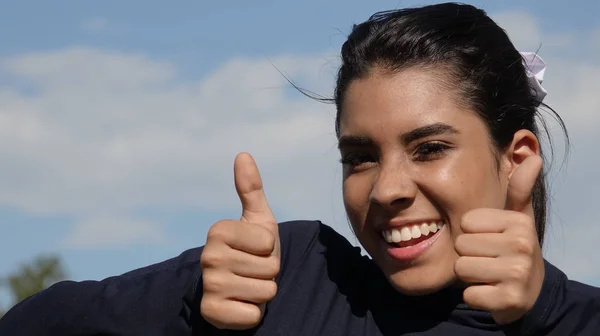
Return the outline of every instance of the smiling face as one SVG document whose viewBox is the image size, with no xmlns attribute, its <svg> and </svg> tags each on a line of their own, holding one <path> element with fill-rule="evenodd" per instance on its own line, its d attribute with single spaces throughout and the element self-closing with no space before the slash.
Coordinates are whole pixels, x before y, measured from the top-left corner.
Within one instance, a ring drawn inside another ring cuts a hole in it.
<svg viewBox="0 0 600 336">
<path fill-rule="evenodd" d="M 461 217 L 468 211 L 477 208 L 500 208 L 504 206 L 508 177 L 510 173 L 510 162 L 500 159 L 500 166 L 494 156 L 489 133 L 482 119 L 460 103 L 460 97 L 439 80 L 440 75 L 432 70 L 410 68 L 397 73 L 373 71 L 365 78 L 352 81 L 345 93 L 340 116 L 340 151 L 344 167 L 343 186 L 343 198 L 348 217 L 359 240 L 396 289 L 406 294 L 417 295 L 435 292 L 455 282 L 454 262 L 458 257 L 454 248 L 454 239 L 459 234 Z"/>
</svg>

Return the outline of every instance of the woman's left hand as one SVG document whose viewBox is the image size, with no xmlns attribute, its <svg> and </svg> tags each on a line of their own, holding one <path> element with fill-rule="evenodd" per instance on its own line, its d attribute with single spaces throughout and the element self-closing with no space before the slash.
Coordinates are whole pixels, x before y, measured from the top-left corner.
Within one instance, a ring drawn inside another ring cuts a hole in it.
<svg viewBox="0 0 600 336">
<path fill-rule="evenodd" d="M 475 209 L 465 214 L 460 225 L 464 233 L 456 238 L 455 247 L 459 257 L 454 265 L 457 277 L 469 285 L 463 293 L 465 303 L 474 308 L 489 311 L 498 325 L 508 324 L 521 318 L 534 306 L 542 287 L 545 272 L 544 261 L 536 230 L 532 202 L 532 190 L 542 166 L 542 159 L 537 155 L 526 158 L 516 169 L 510 178 L 505 209 Z"/>
</svg>

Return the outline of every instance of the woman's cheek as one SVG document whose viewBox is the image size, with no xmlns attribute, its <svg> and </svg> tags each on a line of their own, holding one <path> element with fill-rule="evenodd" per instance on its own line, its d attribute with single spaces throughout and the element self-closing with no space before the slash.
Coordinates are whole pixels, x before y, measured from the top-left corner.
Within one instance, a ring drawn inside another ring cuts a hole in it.
<svg viewBox="0 0 600 336">
<path fill-rule="evenodd" d="M 345 210 L 348 218 L 355 231 L 359 230 L 360 226 L 363 221 L 360 217 L 360 211 L 356 208 L 358 207 L 357 203 L 355 199 L 356 195 L 344 188 L 343 194 L 343 198 Z"/>
</svg>

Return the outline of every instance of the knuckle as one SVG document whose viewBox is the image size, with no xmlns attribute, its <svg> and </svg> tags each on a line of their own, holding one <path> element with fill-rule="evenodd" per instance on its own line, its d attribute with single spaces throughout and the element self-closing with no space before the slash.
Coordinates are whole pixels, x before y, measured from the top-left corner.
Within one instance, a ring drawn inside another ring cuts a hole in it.
<svg viewBox="0 0 600 336">
<path fill-rule="evenodd" d="M 530 268 L 528 264 L 529 263 L 521 262 L 515 262 L 509 269 L 507 273 L 510 278 L 511 279 L 518 282 L 522 282 L 528 279 L 529 275 Z"/>
<path fill-rule="evenodd" d="M 262 319 L 262 313 L 260 308 L 255 305 L 250 305 L 243 307 L 230 301 L 225 300 L 209 295 L 204 295 L 200 304 L 200 312 L 202 317 L 209 323 L 216 328 L 222 330 L 226 329 L 231 330 L 240 330 L 253 328 L 259 324 Z"/>
<path fill-rule="evenodd" d="M 212 296 L 204 295 L 201 301 L 200 307 L 201 311 L 201 315 L 207 320 L 218 320 L 221 314 L 221 305 L 219 301 Z"/>
<path fill-rule="evenodd" d="M 515 216 L 514 221 L 515 221 L 521 224 L 531 224 L 533 223 L 533 219 L 528 215 L 520 212 L 512 212 Z"/>
<path fill-rule="evenodd" d="M 231 225 L 231 221 L 225 220 L 221 220 L 212 225 L 208 231 L 207 236 L 207 241 L 226 241 L 232 233 Z"/>
<path fill-rule="evenodd" d="M 268 231 L 266 235 L 265 234 L 266 239 L 266 243 L 270 250 L 273 250 L 275 245 L 276 239 L 275 235 L 270 230 L 266 230 Z"/>
<path fill-rule="evenodd" d="M 265 300 L 268 301 L 272 300 L 276 296 L 278 289 L 278 287 L 275 281 L 270 281 L 266 283 L 265 286 L 264 290 Z"/>
<path fill-rule="evenodd" d="M 206 300 L 203 298 L 201 302 L 201 315 L 205 320 L 218 329 L 222 330 L 224 329 L 228 329 L 232 326 L 231 319 L 231 312 L 224 312 L 222 306 L 223 301 L 217 300 Z"/>
<path fill-rule="evenodd" d="M 225 277 L 218 273 L 214 272 L 207 272 L 204 275 L 202 280 L 203 284 L 203 293 L 225 293 L 227 289 L 229 283 Z"/>
<path fill-rule="evenodd" d="M 504 296 L 504 303 L 505 309 L 512 310 L 514 310 L 522 308 L 524 304 L 523 295 L 523 293 L 515 287 L 512 287 L 505 291 Z"/>
<path fill-rule="evenodd" d="M 272 278 L 276 277 L 279 273 L 281 264 L 279 258 L 272 256 L 271 256 L 266 264 L 265 271 L 265 275 L 271 278 Z"/>
<path fill-rule="evenodd" d="M 515 252 L 519 253 L 520 254 L 532 255 L 534 252 L 535 247 L 533 242 L 532 241 L 532 240 L 527 237 L 523 236 L 520 236 L 513 238 L 513 245 Z"/>
<path fill-rule="evenodd" d="M 266 253 L 270 253 L 274 250 L 275 242 L 275 237 L 273 233 L 267 229 L 260 226 L 261 230 L 261 235 L 260 233 L 259 238 L 257 241 L 257 246 L 260 250 L 265 252 Z"/>
<path fill-rule="evenodd" d="M 214 299 L 208 294 L 204 294 L 201 300 L 200 309 L 201 307 L 201 312 L 202 316 L 211 316 L 215 313 L 215 309 L 219 306 L 214 304 Z"/>
<path fill-rule="evenodd" d="M 225 262 L 225 258 L 223 253 L 220 253 L 213 248 L 209 245 L 206 245 L 204 249 L 201 254 L 200 260 L 202 268 L 213 268 L 223 266 Z"/>
</svg>

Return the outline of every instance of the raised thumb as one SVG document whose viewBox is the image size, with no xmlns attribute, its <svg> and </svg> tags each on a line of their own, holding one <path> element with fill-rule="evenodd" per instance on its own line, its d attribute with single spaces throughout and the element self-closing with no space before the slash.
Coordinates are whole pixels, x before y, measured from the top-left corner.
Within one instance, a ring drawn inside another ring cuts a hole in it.
<svg viewBox="0 0 600 336">
<path fill-rule="evenodd" d="M 505 209 L 515 211 L 527 213 L 533 217 L 532 193 L 536 181 L 542 169 L 543 161 L 539 155 L 531 155 L 524 160 L 515 170 L 510 178 L 508 185 L 507 196 L 505 205 Z"/>
<path fill-rule="evenodd" d="M 273 213 L 268 203 L 263 187 L 263 183 L 257 166 L 252 156 L 247 153 L 241 153 L 236 156 L 234 164 L 234 177 L 236 190 L 241 202 L 242 210 L 241 220 L 252 223 L 266 226 L 271 229 L 277 228 L 277 222 Z"/>
</svg>

